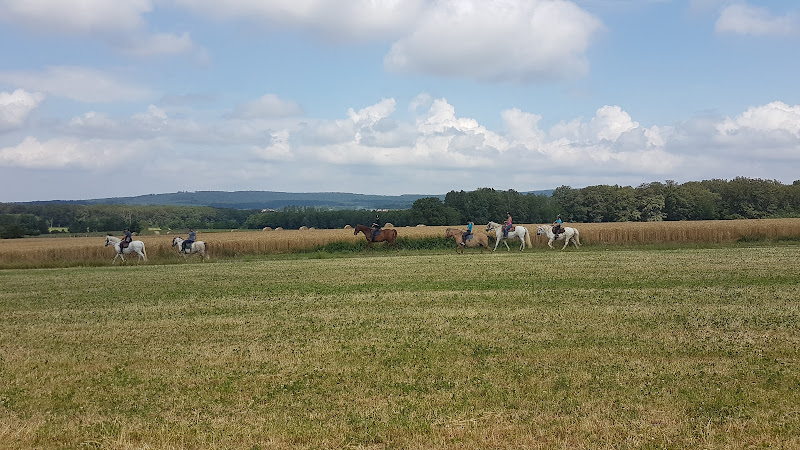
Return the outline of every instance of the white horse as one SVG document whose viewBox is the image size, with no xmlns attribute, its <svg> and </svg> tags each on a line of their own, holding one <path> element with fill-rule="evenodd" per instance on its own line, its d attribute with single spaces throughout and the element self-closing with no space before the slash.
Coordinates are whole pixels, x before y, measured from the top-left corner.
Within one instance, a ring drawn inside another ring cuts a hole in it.
<svg viewBox="0 0 800 450">
<path fill-rule="evenodd" d="M 544 235 L 549 238 L 548 245 L 551 249 L 554 248 L 552 244 L 554 240 L 566 240 L 562 250 L 568 246 L 571 241 L 577 249 L 580 244 L 579 233 L 577 229 L 570 227 L 562 227 L 564 231 L 560 232 L 557 238 L 553 232 L 553 225 L 545 225 L 543 226 L 538 226 L 537 231 L 537 235 Z"/>
<path fill-rule="evenodd" d="M 503 231 L 504 225 L 490 221 L 487 226 L 486 231 L 494 230 L 496 235 L 496 243 L 493 251 L 495 251 L 500 241 L 502 241 L 510 252 L 510 249 L 506 241 L 513 238 L 519 238 L 521 242 L 520 251 L 522 251 L 526 246 L 531 247 L 530 235 L 525 227 L 519 225 L 515 225 L 513 230 L 509 231 L 508 236 L 504 238 Z"/>
<path fill-rule="evenodd" d="M 173 247 L 177 246 L 179 253 L 186 255 L 193 254 L 199 254 L 203 263 L 208 256 L 206 250 L 206 244 L 202 241 L 196 241 L 192 242 L 188 250 L 189 251 L 184 251 L 183 245 L 185 240 L 180 237 L 174 237 L 172 245 Z"/>
<path fill-rule="evenodd" d="M 122 239 L 110 235 L 106 237 L 105 246 L 113 245 L 116 251 L 116 255 L 112 263 L 113 265 L 118 257 L 125 263 L 124 254 L 138 253 L 138 258 L 137 263 L 142 260 L 147 261 L 147 257 L 144 243 L 139 240 L 135 240 L 129 243 L 127 247 L 121 249 L 120 244 Z"/>
</svg>

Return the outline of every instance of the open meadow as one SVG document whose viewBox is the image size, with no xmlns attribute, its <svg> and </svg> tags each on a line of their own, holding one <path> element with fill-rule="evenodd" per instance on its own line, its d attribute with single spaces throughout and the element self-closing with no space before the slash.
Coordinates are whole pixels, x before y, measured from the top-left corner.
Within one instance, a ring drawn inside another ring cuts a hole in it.
<svg viewBox="0 0 800 450">
<path fill-rule="evenodd" d="M 669 448 L 799 448 L 800 439 L 800 246 L 792 243 L 663 248 L 591 245 L 572 251 L 543 250 L 541 242 L 533 251 L 484 253 L 389 251 L 322 258 L 213 259 L 211 263 L 110 265 L 111 253 L 102 253 L 108 265 L 36 269 L 0 269 L 0 441 L 2 448 Z"/>
</svg>

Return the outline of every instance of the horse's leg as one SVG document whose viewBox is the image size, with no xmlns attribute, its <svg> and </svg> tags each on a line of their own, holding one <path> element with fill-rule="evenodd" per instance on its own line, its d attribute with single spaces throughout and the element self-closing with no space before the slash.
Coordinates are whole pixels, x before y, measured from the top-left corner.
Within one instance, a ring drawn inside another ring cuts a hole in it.
<svg viewBox="0 0 800 450">
<path fill-rule="evenodd" d="M 491 251 L 495 252 L 499 244 L 501 239 L 498 236 L 496 239 L 496 243 L 493 250 Z"/>
<path fill-rule="evenodd" d="M 554 248 L 552 244 L 554 240 L 552 237 L 550 237 L 548 242 L 548 246 L 552 249 Z"/>
<path fill-rule="evenodd" d="M 510 248 L 507 243 L 507 239 L 503 239 L 503 242 L 506 247 L 507 247 L 507 251 L 510 251 Z"/>
</svg>

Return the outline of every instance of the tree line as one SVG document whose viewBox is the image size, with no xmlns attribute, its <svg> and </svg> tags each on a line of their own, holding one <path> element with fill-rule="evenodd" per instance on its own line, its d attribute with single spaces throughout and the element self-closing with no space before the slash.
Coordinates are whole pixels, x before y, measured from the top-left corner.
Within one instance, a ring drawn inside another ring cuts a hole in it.
<svg viewBox="0 0 800 450">
<path fill-rule="evenodd" d="M 638 186 L 598 185 L 581 188 L 557 187 L 550 196 L 482 188 L 474 191 L 451 191 L 445 195 L 444 202 L 438 196 L 416 199 L 410 209 L 388 210 L 341 210 L 313 207 L 290 206 L 277 211 L 247 210 L 198 206 L 80 205 L 56 203 L 19 204 L 13 203 L 0 204 L 0 237 L 4 238 L 43 234 L 55 229 L 76 233 L 120 230 L 128 228 L 137 233 L 147 228 L 182 230 L 190 227 L 200 229 L 248 229 L 277 228 L 296 229 L 302 226 L 320 228 L 341 228 L 346 225 L 371 224 L 378 214 L 382 222 L 400 226 L 428 225 L 432 226 L 464 224 L 469 221 L 479 224 L 504 221 L 507 212 L 519 223 L 551 223 L 559 213 L 566 222 L 597 222 L 703 220 L 754 218 L 800 217 L 800 179 L 787 186 L 778 181 L 740 177 L 730 180 L 715 179 L 680 184 L 673 181 L 647 183 Z"/>
</svg>

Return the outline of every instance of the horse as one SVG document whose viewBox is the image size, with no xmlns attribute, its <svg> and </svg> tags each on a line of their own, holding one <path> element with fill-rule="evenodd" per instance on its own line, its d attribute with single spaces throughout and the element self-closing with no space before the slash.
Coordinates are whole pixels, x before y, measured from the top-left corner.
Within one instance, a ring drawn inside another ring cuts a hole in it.
<svg viewBox="0 0 800 450">
<path fill-rule="evenodd" d="M 113 245 L 116 251 L 116 254 L 112 262 L 113 265 L 118 257 L 125 263 L 124 254 L 138 253 L 138 258 L 137 263 L 142 260 L 147 261 L 145 246 L 143 242 L 139 240 L 131 241 L 128 246 L 122 249 L 120 247 L 121 239 L 114 236 L 108 235 L 106 238 L 105 246 Z"/>
<path fill-rule="evenodd" d="M 479 247 L 482 254 L 484 247 L 489 249 L 488 235 L 481 233 L 472 234 L 464 244 L 463 237 L 465 231 L 453 228 L 447 228 L 446 233 L 446 239 L 453 237 L 457 245 L 456 251 L 463 254 L 464 250 L 464 247 L 475 248 L 473 247 Z"/>
<path fill-rule="evenodd" d="M 379 233 L 374 237 L 374 242 L 387 242 L 386 246 L 387 250 L 392 245 L 399 253 L 399 249 L 396 244 L 397 232 L 395 229 L 381 229 Z M 372 236 L 372 228 L 367 226 L 358 224 L 354 229 L 354 236 L 361 232 L 363 233 L 368 243 L 370 250 L 374 251 Z"/>
<path fill-rule="evenodd" d="M 514 226 L 514 229 L 509 231 L 507 237 L 503 237 L 503 229 L 504 225 L 490 221 L 487 225 L 486 231 L 494 230 L 496 234 L 496 243 L 493 251 L 495 251 L 500 241 L 502 241 L 510 252 L 510 249 L 506 241 L 513 238 L 519 238 L 521 242 L 520 251 L 521 251 L 527 246 L 532 248 L 532 245 L 528 231 L 525 227 L 518 225 Z"/>
<path fill-rule="evenodd" d="M 561 250 L 563 250 L 572 242 L 577 249 L 580 244 L 579 233 L 577 229 L 570 227 L 563 227 L 563 232 L 559 233 L 557 239 L 553 231 L 553 225 L 545 225 L 543 226 L 538 226 L 537 231 L 537 235 L 544 235 L 549 238 L 548 245 L 551 249 L 554 248 L 552 244 L 554 240 L 559 240 L 564 239 L 565 243 Z"/>
<path fill-rule="evenodd" d="M 172 245 L 173 247 L 177 246 L 180 253 L 184 255 L 199 254 L 203 263 L 207 257 L 208 259 L 209 257 L 206 250 L 206 244 L 202 241 L 193 241 L 189 248 L 187 252 L 183 250 L 184 239 L 180 237 L 176 236 L 173 240 Z"/>
</svg>

